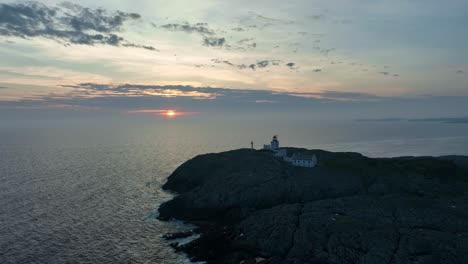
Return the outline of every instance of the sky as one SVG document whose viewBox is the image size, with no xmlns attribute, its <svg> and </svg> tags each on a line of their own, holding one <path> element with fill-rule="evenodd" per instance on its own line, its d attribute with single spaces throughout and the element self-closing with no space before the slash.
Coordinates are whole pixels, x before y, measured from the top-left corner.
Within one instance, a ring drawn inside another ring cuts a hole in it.
<svg viewBox="0 0 468 264">
<path fill-rule="evenodd" d="M 94 1 L 87 0 L 66 2 L 52 0 L 33 2 L 0 0 L 0 111 L 7 114 L 32 111 L 50 111 L 114 112 L 132 114 L 157 114 L 171 108 L 187 115 L 218 113 L 267 113 L 321 117 L 383 118 L 394 117 L 417 118 L 466 117 L 468 109 L 468 14 L 468 2 L 461 0 L 439 1 L 431 0 L 399 1 L 368 0 L 224 1 L 156 1 L 152 0 Z"/>
</svg>

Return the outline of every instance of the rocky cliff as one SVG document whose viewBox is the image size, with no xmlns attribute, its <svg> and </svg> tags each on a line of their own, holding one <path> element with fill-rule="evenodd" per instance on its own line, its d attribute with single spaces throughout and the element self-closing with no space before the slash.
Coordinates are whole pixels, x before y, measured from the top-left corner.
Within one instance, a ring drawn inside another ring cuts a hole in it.
<svg viewBox="0 0 468 264">
<path fill-rule="evenodd" d="M 268 152 L 244 149 L 198 156 L 177 168 L 164 185 L 164 189 L 176 192 L 179 196 L 159 207 L 160 219 L 165 220 L 175 218 L 198 224 L 202 235 L 197 240 L 176 248 L 189 254 L 193 260 L 203 260 L 209 263 L 367 263 L 421 263 L 468 263 L 468 157 L 456 156 L 432 157 L 369 158 L 357 153 L 335 153 L 319 150 L 291 149 L 288 152 L 304 152 L 318 155 L 319 165 L 314 168 L 295 167 Z"/>
</svg>

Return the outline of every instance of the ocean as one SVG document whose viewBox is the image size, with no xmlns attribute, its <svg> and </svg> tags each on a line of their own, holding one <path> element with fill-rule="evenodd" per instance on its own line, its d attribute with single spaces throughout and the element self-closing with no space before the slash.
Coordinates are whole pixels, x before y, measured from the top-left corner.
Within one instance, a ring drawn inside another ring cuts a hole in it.
<svg viewBox="0 0 468 264">
<path fill-rule="evenodd" d="M 385 157 L 415 155 L 468 155 L 468 124 L 432 122 L 393 121 L 369 122 L 350 120 L 265 120 L 225 118 L 207 119 L 186 117 L 169 119 L 163 118 L 122 116 L 118 118 L 81 118 L 71 119 L 60 118 L 8 120 L 1 120 L 0 126 L 0 263 L 185 263 L 189 261 L 183 256 L 175 253 L 162 238 L 163 234 L 189 228 L 181 222 L 161 222 L 156 219 L 158 205 L 174 196 L 160 189 L 173 170 L 183 162 L 199 154 L 249 147 L 252 140 L 256 149 L 268 143 L 274 134 L 279 134 L 280 145 L 323 149 L 333 151 L 356 151 L 372 157 Z"/>
</svg>

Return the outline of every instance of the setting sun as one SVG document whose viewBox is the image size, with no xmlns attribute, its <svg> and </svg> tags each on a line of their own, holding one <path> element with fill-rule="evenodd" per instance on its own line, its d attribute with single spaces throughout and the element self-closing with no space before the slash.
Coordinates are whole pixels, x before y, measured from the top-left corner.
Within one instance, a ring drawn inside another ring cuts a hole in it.
<svg viewBox="0 0 468 264">
<path fill-rule="evenodd" d="M 172 110 L 168 110 L 166 113 L 166 116 L 171 117 L 175 116 L 176 114 L 176 112 Z"/>
</svg>

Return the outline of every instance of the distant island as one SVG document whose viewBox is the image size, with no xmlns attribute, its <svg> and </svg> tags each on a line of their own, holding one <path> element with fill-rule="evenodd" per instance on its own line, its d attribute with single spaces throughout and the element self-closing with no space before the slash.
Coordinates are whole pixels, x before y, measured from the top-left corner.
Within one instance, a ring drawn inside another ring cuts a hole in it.
<svg viewBox="0 0 468 264">
<path fill-rule="evenodd" d="M 191 232 L 168 235 L 168 240 L 200 233 L 200 237 L 186 244 L 172 243 L 173 247 L 188 254 L 193 261 L 204 261 L 208 263 L 265 264 L 330 263 L 386 263 L 468 263 L 468 156 L 370 158 L 357 153 L 342 153 L 294 148 L 281 148 L 282 151 L 317 157 L 318 163 L 313 167 L 295 166 L 271 150 L 240 149 L 221 153 L 200 155 L 184 163 L 171 174 L 163 188 L 178 193 L 177 197 L 159 206 L 160 220 L 179 219 L 198 225 L 198 229 Z"/>
</svg>

